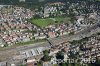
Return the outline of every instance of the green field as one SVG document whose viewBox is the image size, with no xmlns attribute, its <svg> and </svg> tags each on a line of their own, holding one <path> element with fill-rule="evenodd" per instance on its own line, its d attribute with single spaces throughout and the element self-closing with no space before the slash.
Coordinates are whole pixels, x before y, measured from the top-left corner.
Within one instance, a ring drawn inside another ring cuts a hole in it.
<svg viewBox="0 0 100 66">
<path fill-rule="evenodd" d="M 71 19 L 67 17 L 65 18 L 61 17 L 57 17 L 55 18 L 51 18 L 39 19 L 32 19 L 32 23 L 36 25 L 41 27 L 45 27 L 49 25 L 62 23 L 65 19 L 69 20 Z"/>
<path fill-rule="evenodd" d="M 38 43 L 42 44 L 40 43 L 45 42 L 46 42 L 46 39 L 42 39 L 36 40 L 33 39 L 27 42 L 20 42 L 13 45 L 12 46 L 0 47 L 0 51 L 9 50 L 7 49 L 15 48 L 21 46 L 26 46 Z"/>
</svg>

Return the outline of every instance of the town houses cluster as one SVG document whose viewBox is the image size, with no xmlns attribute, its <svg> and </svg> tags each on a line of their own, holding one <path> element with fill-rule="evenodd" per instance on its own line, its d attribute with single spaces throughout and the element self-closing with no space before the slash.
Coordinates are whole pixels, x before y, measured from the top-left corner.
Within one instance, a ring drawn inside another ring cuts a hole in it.
<svg viewBox="0 0 100 66">
<path fill-rule="evenodd" d="M 27 23 L 27 19 L 28 19 L 32 18 L 34 14 L 31 10 L 23 8 L 24 7 L 17 7 L 9 6 L 5 6 L 1 8 L 0 13 L 0 38 L 2 43 L 0 43 L 1 46 L 3 46 L 7 44 L 10 45 L 20 42 L 26 42 L 31 40 L 32 39 L 33 39 L 34 32 L 31 31 L 33 31 L 37 32 L 36 33 L 40 31 L 41 30 L 37 30 L 38 28 L 34 25 L 28 22 Z"/>
<path fill-rule="evenodd" d="M 38 17 L 42 18 L 46 18 L 51 17 L 52 18 L 56 16 L 61 16 L 67 14 L 64 12 L 65 10 L 64 11 L 65 7 L 65 3 L 58 2 L 56 3 L 50 3 L 46 4 L 43 6 L 42 6 L 38 9 L 36 9 L 37 13 L 35 14 L 39 16 Z"/>
<path fill-rule="evenodd" d="M 81 64 L 78 66 L 83 66 L 84 63 L 86 66 L 88 66 L 89 65 L 85 63 L 92 62 L 91 58 L 92 59 L 95 60 L 100 60 L 100 11 L 99 13 L 100 8 L 99 4 L 100 2 L 89 1 L 67 0 L 69 1 L 64 3 L 62 2 L 49 3 L 42 5 L 44 6 L 34 8 L 33 10 L 30 6 L 30 8 L 21 7 L 13 5 L 0 5 L 0 66 L 18 66 L 22 65 L 33 66 L 62 66 L 64 65 L 60 65 L 59 60 L 61 60 L 64 62 L 65 62 L 69 59 L 77 59 L 80 61 L 74 64 L 77 66 L 76 64 Z M 49 19 L 54 22 L 55 23 L 53 23 L 49 21 L 44 21 L 44 22 L 49 25 L 43 26 L 42 20 L 44 20 L 48 19 Z M 39 26 L 37 23 L 33 23 L 36 21 L 34 20 L 39 20 L 40 18 L 39 24 L 42 25 L 43 27 Z M 25 4 L 26 0 L 21 0 L 19 1 L 23 4 Z M 70 62 L 69 61 L 68 66 L 71 66 Z M 59 18 L 60 18 L 60 16 L 62 20 L 56 19 Z M 88 61 L 88 60 L 86 62 L 86 59 L 91 59 Z M 50 24 L 46 23 L 48 22 L 50 22 Z M 32 3 L 29 4 L 32 6 Z M 28 44 L 28 43 L 32 43 L 33 44 Z M 82 61 L 83 63 L 79 63 Z M 41 41 L 42 39 L 43 41 L 43 42 Z"/>
<path fill-rule="evenodd" d="M 9 46 L 13 44 L 15 44 L 21 42 L 26 42 L 31 40 L 32 39 L 45 39 L 46 37 L 51 38 L 57 37 L 68 34 L 72 34 L 76 33 L 80 30 L 83 30 L 85 26 L 86 27 L 92 25 L 96 22 L 97 14 L 98 13 L 93 12 L 95 13 L 90 13 L 86 15 L 75 16 L 76 21 L 72 22 L 74 23 L 68 22 L 63 22 L 60 24 L 49 25 L 49 26 L 43 28 L 43 31 L 38 27 L 37 26 L 32 24 L 29 22 L 28 23 L 28 19 L 31 19 L 35 14 L 36 16 L 37 12 L 33 12 L 29 9 L 28 9 L 21 7 L 5 6 L 0 8 L 1 9 L 0 14 L 0 42 L 1 40 L 0 45 L 3 46 L 7 44 Z M 49 9 L 47 8 L 52 9 L 54 8 L 52 7 L 48 8 L 50 7 L 46 8 Z M 88 17 L 90 18 L 85 18 Z M 52 17 L 51 19 L 53 19 Z"/>
<path fill-rule="evenodd" d="M 89 18 L 84 17 L 87 15 L 84 16 L 84 15 L 74 17 L 76 18 L 76 21 L 74 23 L 68 22 L 66 23 L 64 22 L 60 24 L 50 25 L 45 28 L 44 31 L 50 38 L 52 38 L 64 35 L 72 34 L 76 33 L 81 30 L 82 30 L 87 27 L 90 26 L 91 26 L 96 23 L 97 14 L 95 13 L 91 13 L 87 16 L 89 16 Z"/>
</svg>

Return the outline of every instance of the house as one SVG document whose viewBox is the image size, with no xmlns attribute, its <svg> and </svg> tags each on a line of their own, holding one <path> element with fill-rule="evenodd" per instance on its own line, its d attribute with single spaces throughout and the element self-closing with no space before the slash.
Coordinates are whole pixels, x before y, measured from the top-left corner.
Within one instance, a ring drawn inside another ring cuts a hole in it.
<svg viewBox="0 0 100 66">
<path fill-rule="evenodd" d="M 25 2 L 27 0 L 19 0 L 19 2 Z"/>
</svg>

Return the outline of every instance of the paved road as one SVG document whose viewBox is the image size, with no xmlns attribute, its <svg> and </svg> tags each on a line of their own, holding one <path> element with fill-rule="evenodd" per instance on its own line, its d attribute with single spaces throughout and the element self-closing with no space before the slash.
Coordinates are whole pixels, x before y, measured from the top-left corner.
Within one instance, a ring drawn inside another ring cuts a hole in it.
<svg viewBox="0 0 100 66">
<path fill-rule="evenodd" d="M 1 51 L 0 52 L 0 61 L 3 61 L 15 55 L 19 55 L 19 51 L 26 50 L 38 47 L 49 47 L 50 46 L 48 42 L 41 42 L 43 43 L 38 43 L 30 45 L 27 45 L 19 47 L 9 48 L 5 50 Z"/>
<path fill-rule="evenodd" d="M 82 38 L 87 37 L 97 32 L 100 32 L 100 27 L 97 25 L 100 25 L 100 20 L 98 20 L 98 22 L 90 27 L 88 27 L 77 33 L 71 36 L 69 35 L 65 35 L 57 38 L 49 39 L 50 42 L 54 45 L 61 44 L 62 42 L 67 41 L 78 40 Z M 98 30 L 93 30 L 96 29 Z"/>
</svg>

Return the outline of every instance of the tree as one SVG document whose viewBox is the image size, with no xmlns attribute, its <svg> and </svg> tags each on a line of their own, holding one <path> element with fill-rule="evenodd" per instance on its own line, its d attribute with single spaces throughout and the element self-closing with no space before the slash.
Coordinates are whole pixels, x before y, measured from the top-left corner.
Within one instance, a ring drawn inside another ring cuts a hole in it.
<svg viewBox="0 0 100 66">
<path fill-rule="evenodd" d="M 67 64 L 65 63 L 62 63 L 58 65 L 62 66 L 67 66 Z"/>
<path fill-rule="evenodd" d="M 49 56 L 49 52 L 50 51 L 47 50 L 43 51 L 43 55 L 45 55 L 40 59 L 45 62 L 47 61 L 50 61 L 51 60 L 51 56 Z"/>
<path fill-rule="evenodd" d="M 20 64 L 22 65 L 19 66 L 28 66 L 26 65 Z"/>
<path fill-rule="evenodd" d="M 74 35 L 74 31 L 72 32 L 70 32 L 69 35 Z"/>
<path fill-rule="evenodd" d="M 61 51 L 60 51 L 56 54 L 56 58 L 59 59 L 63 60 L 64 58 L 64 53 Z"/>
<path fill-rule="evenodd" d="M 100 35 L 100 33 L 97 33 L 97 35 Z"/>
<path fill-rule="evenodd" d="M 96 59 L 96 62 L 91 64 L 94 66 L 100 66 L 100 61 L 97 57 Z"/>
<path fill-rule="evenodd" d="M 44 63 L 40 60 L 41 61 L 37 62 L 37 66 L 42 66 L 43 64 Z"/>
<path fill-rule="evenodd" d="M 44 50 L 46 51 L 43 51 L 44 56 L 48 55 L 47 56 L 49 55 L 49 51 L 48 50 Z"/>
<path fill-rule="evenodd" d="M 87 40 L 90 38 L 86 37 L 81 40 L 85 41 L 89 41 Z"/>
</svg>

